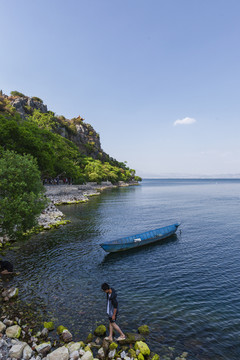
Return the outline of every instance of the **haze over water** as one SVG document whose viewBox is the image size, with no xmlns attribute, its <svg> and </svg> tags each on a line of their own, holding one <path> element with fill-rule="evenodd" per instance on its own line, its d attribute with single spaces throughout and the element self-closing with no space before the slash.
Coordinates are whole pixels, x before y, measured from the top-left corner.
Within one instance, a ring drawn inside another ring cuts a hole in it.
<svg viewBox="0 0 240 360">
<path fill-rule="evenodd" d="M 154 352 L 162 353 L 163 346 L 174 346 L 176 355 L 188 350 L 190 359 L 239 359 L 240 349 L 240 290 L 239 285 L 240 263 L 240 230 L 239 226 L 240 212 L 240 180 L 161 180 L 144 180 L 140 186 L 115 189 L 103 192 L 101 196 L 92 198 L 89 203 L 59 207 L 73 223 L 59 229 L 40 234 L 25 242 L 19 250 L 11 250 L 7 255 L 21 274 L 13 280 L 19 282 L 20 298 L 29 302 L 35 302 L 38 307 L 43 308 L 47 307 L 48 316 L 56 318 L 56 325 L 65 325 L 74 335 L 76 340 L 83 339 L 100 323 L 107 323 L 105 297 L 100 288 L 102 282 L 108 282 L 117 290 L 120 307 L 118 322 L 124 331 L 133 331 L 143 324 L 149 324 L 151 332 L 147 341 Z M 178 221 L 182 222 L 177 236 L 156 244 L 123 253 L 107 255 L 98 245 L 102 242 L 171 224 Z"/>
</svg>

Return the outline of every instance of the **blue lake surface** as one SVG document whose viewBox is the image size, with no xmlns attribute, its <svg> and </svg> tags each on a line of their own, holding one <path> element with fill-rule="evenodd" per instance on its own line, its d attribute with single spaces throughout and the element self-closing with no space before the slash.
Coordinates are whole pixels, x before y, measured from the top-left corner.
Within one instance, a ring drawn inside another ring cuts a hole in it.
<svg viewBox="0 0 240 360">
<path fill-rule="evenodd" d="M 84 204 L 58 207 L 72 223 L 59 229 L 40 234 L 23 243 L 19 249 L 9 251 L 7 257 L 14 262 L 16 270 L 21 272 L 13 281 L 19 283 L 21 299 L 28 302 L 34 302 L 37 307 L 47 309 L 49 318 L 55 319 L 56 325 L 64 325 L 74 334 L 75 340 L 83 339 L 99 324 L 103 322 L 107 325 L 105 297 L 100 288 L 103 282 L 107 282 L 117 290 L 120 308 L 118 322 L 123 331 L 133 331 L 143 324 L 149 324 L 151 332 L 147 340 L 152 350 L 161 354 L 170 352 L 169 347 L 175 347 L 174 356 L 188 350 L 190 359 L 240 359 L 240 288 L 239 284 L 240 264 L 240 180 L 148 180 L 143 181 L 140 186 L 108 190 Z M 182 222 L 176 236 L 159 243 L 122 253 L 107 254 L 98 246 L 102 242 L 146 231 L 177 222 Z"/>
</svg>

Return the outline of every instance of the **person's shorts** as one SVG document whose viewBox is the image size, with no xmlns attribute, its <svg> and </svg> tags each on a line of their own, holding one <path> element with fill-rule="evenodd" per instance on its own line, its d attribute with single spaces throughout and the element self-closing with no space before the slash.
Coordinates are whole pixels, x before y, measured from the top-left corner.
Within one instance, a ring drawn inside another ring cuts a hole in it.
<svg viewBox="0 0 240 360">
<path fill-rule="evenodd" d="M 112 323 L 116 322 L 117 316 L 116 314 L 115 319 L 114 321 L 110 316 L 109 319 L 110 323 Z"/>
</svg>

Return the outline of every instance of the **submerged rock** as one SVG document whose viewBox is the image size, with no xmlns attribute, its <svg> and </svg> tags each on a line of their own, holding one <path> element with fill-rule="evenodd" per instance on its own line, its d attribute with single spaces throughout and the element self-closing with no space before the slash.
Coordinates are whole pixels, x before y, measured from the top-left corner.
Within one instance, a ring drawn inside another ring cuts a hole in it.
<svg viewBox="0 0 240 360">
<path fill-rule="evenodd" d="M 148 325 L 143 325 L 139 327 L 138 330 L 139 333 L 144 335 L 148 335 L 150 331 L 149 332 L 149 328 Z"/>
</svg>

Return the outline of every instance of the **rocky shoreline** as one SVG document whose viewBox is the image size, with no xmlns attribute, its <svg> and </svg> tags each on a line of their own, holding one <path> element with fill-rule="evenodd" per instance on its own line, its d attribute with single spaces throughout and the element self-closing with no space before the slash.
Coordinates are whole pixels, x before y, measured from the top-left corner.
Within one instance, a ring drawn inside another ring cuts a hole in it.
<svg viewBox="0 0 240 360">
<path fill-rule="evenodd" d="M 38 219 L 38 227 L 42 230 L 47 230 L 53 227 L 57 227 L 65 224 L 70 221 L 64 219 L 65 217 L 63 213 L 59 210 L 58 210 L 56 206 L 61 205 L 68 205 L 80 203 L 84 203 L 90 200 L 91 197 L 100 195 L 103 190 L 120 187 L 134 186 L 139 184 L 136 182 L 127 183 L 121 182 L 114 186 L 110 181 L 100 183 L 99 185 L 95 182 L 89 182 L 83 185 L 45 185 L 46 192 L 46 196 L 50 201 L 49 205 L 41 214 Z"/>
<path fill-rule="evenodd" d="M 124 187 L 133 186 L 139 185 L 138 182 L 124 183 L 126 182 L 120 182 L 116 185 L 113 185 L 110 181 L 100 183 L 99 185 L 95 182 L 90 182 L 83 185 L 45 185 L 46 192 L 45 195 L 49 199 L 49 203 L 45 210 L 41 213 L 37 220 L 38 225 L 32 229 L 28 231 L 26 235 L 30 235 L 62 226 L 71 222 L 65 218 L 65 214 L 56 207 L 59 205 L 68 205 L 82 203 L 89 201 L 91 197 L 100 195 L 103 190 L 120 187 Z M 0 237 L 0 249 L 4 246 L 9 244 L 9 238 L 5 236 Z"/>
<path fill-rule="evenodd" d="M 137 333 L 126 333 L 126 339 L 118 341 L 114 340 L 111 342 L 105 338 L 106 334 L 106 326 L 100 325 L 91 333 L 87 337 L 84 341 L 74 341 L 71 332 L 63 326 L 58 326 L 55 332 L 55 338 L 50 333 L 55 330 L 55 326 L 53 322 L 44 322 L 40 331 L 34 333 L 30 326 L 19 318 L 10 319 L 4 315 L 0 320 L 0 360 L 7 360 L 15 359 L 24 360 L 117 360 L 161 360 L 159 355 L 151 351 L 144 338 L 149 334 L 149 329 L 147 325 L 140 326 Z M 184 352 L 181 356 L 173 356 L 174 348 L 168 348 L 168 353 L 161 358 L 167 360 L 173 359 L 178 360 L 186 360 L 188 353 Z"/>
</svg>

